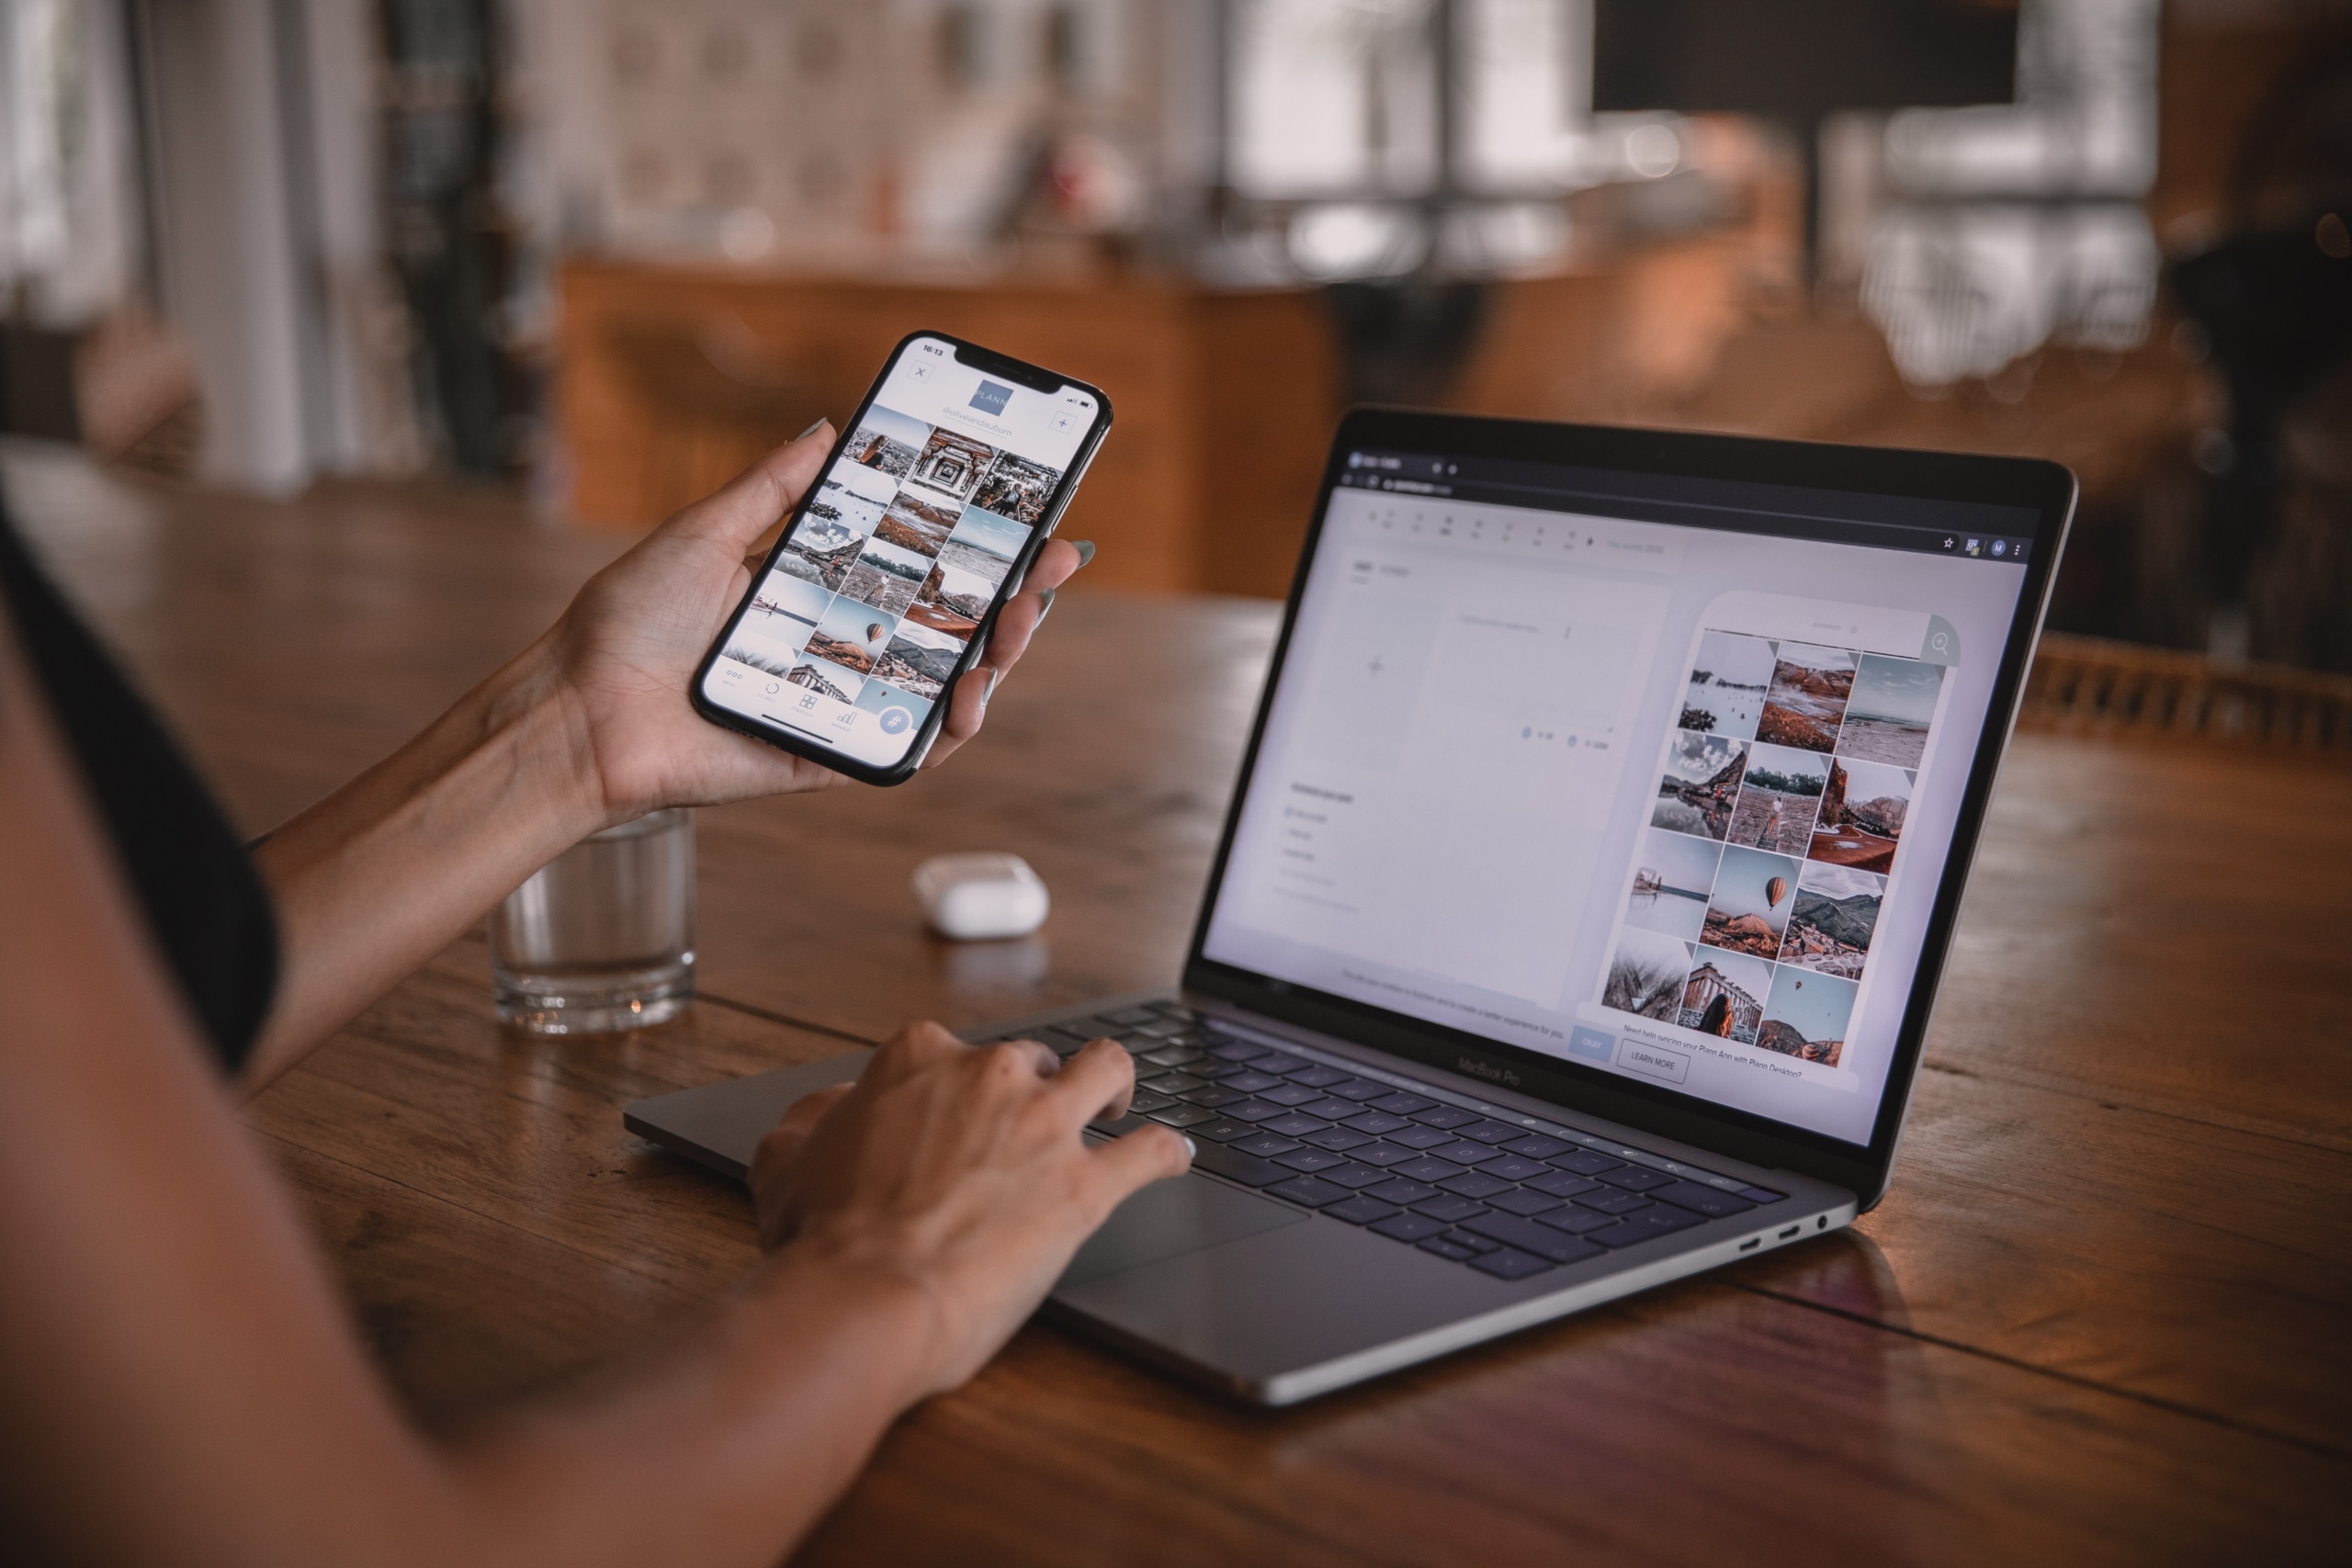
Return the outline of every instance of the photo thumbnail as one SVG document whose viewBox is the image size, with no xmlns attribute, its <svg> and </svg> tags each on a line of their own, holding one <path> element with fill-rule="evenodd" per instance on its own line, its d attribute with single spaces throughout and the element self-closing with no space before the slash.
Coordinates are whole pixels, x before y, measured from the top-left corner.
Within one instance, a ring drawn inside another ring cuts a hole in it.
<svg viewBox="0 0 2352 1568">
<path fill-rule="evenodd" d="M 1867 872 L 1810 861 L 1801 873 L 1792 909 L 1780 953 L 1781 963 L 1798 964 L 1819 973 L 1857 980 L 1862 973 L 1883 897 L 1885 879 Z"/>
<path fill-rule="evenodd" d="M 958 550 L 952 543 L 924 583 L 910 614 L 931 627 L 967 638 L 985 616 L 996 591 L 1010 571 L 1009 564 L 978 550 Z"/>
<path fill-rule="evenodd" d="M 838 506 L 853 499 L 878 509 L 887 505 L 899 488 L 899 477 L 842 457 L 833 462 L 820 488 L 819 499 Z"/>
<path fill-rule="evenodd" d="M 976 504 L 966 508 L 955 528 L 953 543 L 994 557 L 1008 563 L 1016 559 L 1028 540 L 1030 526 Z"/>
<path fill-rule="evenodd" d="M 865 677 L 830 662 L 804 655 L 803 660 L 784 676 L 787 683 L 811 693 L 845 703 L 854 702 Z"/>
<path fill-rule="evenodd" d="M 833 597 L 821 588 L 780 571 L 770 573 L 737 626 L 724 651 L 725 655 L 772 674 L 783 675 L 797 663 L 812 630 Z"/>
<path fill-rule="evenodd" d="M 801 537 L 805 525 L 775 560 L 775 569 L 830 592 L 840 590 L 866 539 L 864 536 L 850 534 L 843 541 L 820 549 L 810 547 Z"/>
<path fill-rule="evenodd" d="M 1854 676 L 1855 658 L 1850 651 L 1782 640 L 1777 646 L 1777 660 L 1757 731 L 1758 739 L 1770 743 L 1822 752 L 1834 750 Z"/>
<path fill-rule="evenodd" d="M 1831 1066 L 1838 1066 L 1859 987 L 1850 981 L 1784 964 L 1777 972 L 1755 1043 L 1767 1050 Z"/>
<path fill-rule="evenodd" d="M 1943 667 L 1915 660 L 1867 654 L 1860 656 L 1837 750 L 1842 755 L 1913 770 L 1920 765 L 1943 678 Z"/>
<path fill-rule="evenodd" d="M 1668 1022 L 1675 1022 L 1693 956 L 1690 945 L 1657 932 L 1630 928 L 1622 931 L 1608 970 L 1601 998 L 1602 1005 L 1616 1010 Z"/>
<path fill-rule="evenodd" d="M 1654 827 L 1722 840 L 1727 831 L 1747 764 L 1747 742 L 1688 731 L 1675 731 L 1669 736 L 1668 755 L 1651 819 Z"/>
<path fill-rule="evenodd" d="M 1780 951 L 1796 889 L 1801 863 L 1792 857 L 1736 846 L 1724 849 L 1699 940 L 1704 944 L 1772 960 Z"/>
<path fill-rule="evenodd" d="M 869 407 L 865 419 L 844 445 L 843 455 L 852 462 L 898 479 L 908 475 L 930 436 L 932 426 L 877 404 Z"/>
<path fill-rule="evenodd" d="M 1027 526 L 1038 522 L 1063 472 L 1008 453 L 1002 454 L 972 497 L 974 504 Z"/>
<path fill-rule="evenodd" d="M 996 447 L 944 428 L 933 429 L 908 475 L 910 481 L 924 485 L 958 503 L 968 501 L 999 454 Z"/>
<path fill-rule="evenodd" d="M 1701 934 L 1722 851 L 1713 840 L 1652 828 L 1644 831 L 1625 918 L 1626 926 L 1658 932 L 1684 941 L 1696 941 Z"/>
<path fill-rule="evenodd" d="M 822 659 L 861 675 L 870 672 L 888 646 L 896 618 L 846 596 L 836 599 L 812 632 L 805 649 L 809 657 Z"/>
<path fill-rule="evenodd" d="M 933 629 L 910 616 L 899 623 L 882 656 L 875 664 L 874 674 L 926 701 L 936 701 L 967 645 L 965 639 Z"/>
<path fill-rule="evenodd" d="M 931 701 L 906 692 L 879 678 L 869 678 L 859 692 L 854 706 L 877 715 L 878 727 L 888 736 L 908 735 L 920 728 L 933 705 Z"/>
<path fill-rule="evenodd" d="M 876 537 L 928 558 L 936 556 L 956 526 L 960 507 L 910 486 L 899 491 L 873 531 Z"/>
<path fill-rule="evenodd" d="M 1679 728 L 1748 739 L 1756 736 L 1767 692 L 1775 669 L 1774 645 L 1764 637 L 1717 631 L 1704 632 L 1691 670 Z"/>
<path fill-rule="evenodd" d="M 1828 760 L 1820 754 L 1758 742 L 1751 747 L 1740 792 L 1727 834 L 1727 841 L 1801 856 L 1805 852 L 1827 777 Z"/>
<path fill-rule="evenodd" d="M 1754 1044 L 1763 1023 L 1763 999 L 1770 992 L 1774 965 L 1740 953 L 1702 948 L 1695 950 L 1693 964 L 1680 993 L 1677 1020 L 1680 1026 L 1716 1037 Z"/>
<path fill-rule="evenodd" d="M 842 595 L 888 613 L 893 618 L 904 614 L 914 601 L 933 567 L 930 558 L 876 537 L 867 540 L 864 548 L 843 579 L 841 590 Z"/>
<path fill-rule="evenodd" d="M 1884 874 L 1891 870 L 1911 796 L 1915 775 L 1889 765 L 1838 757 L 1831 759 L 1828 778 L 1808 853 L 1812 860 Z"/>
</svg>

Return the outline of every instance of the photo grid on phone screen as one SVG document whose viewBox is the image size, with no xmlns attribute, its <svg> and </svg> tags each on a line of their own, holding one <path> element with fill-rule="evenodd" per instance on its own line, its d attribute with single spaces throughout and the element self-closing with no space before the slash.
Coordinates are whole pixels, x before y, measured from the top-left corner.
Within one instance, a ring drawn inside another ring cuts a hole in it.
<svg viewBox="0 0 2352 1568">
<path fill-rule="evenodd" d="M 722 655 L 797 689 L 793 706 L 820 712 L 827 701 L 873 714 L 886 735 L 911 734 L 923 723 L 1039 520 L 1061 472 L 876 404 L 844 443 Z"/>
<path fill-rule="evenodd" d="M 1710 629 L 1702 634 L 1643 833 L 1600 1001 L 1612 1010 L 1831 1067 L 1838 1066 L 1940 693 L 1944 669 L 1920 660 L 1793 640 Z"/>
</svg>

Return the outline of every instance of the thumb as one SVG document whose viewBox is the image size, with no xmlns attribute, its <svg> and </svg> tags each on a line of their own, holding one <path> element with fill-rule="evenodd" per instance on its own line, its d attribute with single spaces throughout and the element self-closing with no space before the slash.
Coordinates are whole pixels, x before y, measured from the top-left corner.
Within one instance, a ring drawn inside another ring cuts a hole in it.
<svg viewBox="0 0 2352 1568">
<path fill-rule="evenodd" d="M 674 514 L 664 526 L 690 538 L 707 539 L 740 558 L 763 532 L 781 519 L 816 479 L 835 439 L 830 421 L 820 420 L 799 437 L 764 455 L 722 489 Z"/>
</svg>

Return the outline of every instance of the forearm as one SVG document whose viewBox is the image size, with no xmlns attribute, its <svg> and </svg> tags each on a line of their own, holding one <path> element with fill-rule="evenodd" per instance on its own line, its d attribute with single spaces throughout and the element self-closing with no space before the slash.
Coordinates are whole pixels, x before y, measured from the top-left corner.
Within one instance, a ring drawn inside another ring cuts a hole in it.
<svg viewBox="0 0 2352 1568">
<path fill-rule="evenodd" d="M 275 894 L 282 964 L 277 999 L 246 1070 L 249 1089 L 268 1082 L 451 940 L 537 867 L 606 822 L 583 728 L 566 687 L 556 677 L 549 639 L 543 639 L 472 692 L 399 752 L 274 831 L 255 852 L 256 864 Z"/>
</svg>

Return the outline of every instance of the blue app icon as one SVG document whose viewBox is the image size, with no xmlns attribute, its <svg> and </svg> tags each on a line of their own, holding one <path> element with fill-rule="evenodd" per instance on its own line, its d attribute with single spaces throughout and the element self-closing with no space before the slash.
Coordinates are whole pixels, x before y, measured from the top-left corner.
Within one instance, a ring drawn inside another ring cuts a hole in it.
<svg viewBox="0 0 2352 1568">
<path fill-rule="evenodd" d="M 969 405 L 992 415 L 1002 413 L 1012 394 L 1012 388 L 984 379 L 971 397 Z"/>
<path fill-rule="evenodd" d="M 884 733 L 893 735 L 905 731 L 911 724 L 911 716 L 906 708 L 892 705 L 881 711 L 877 722 Z"/>
</svg>

